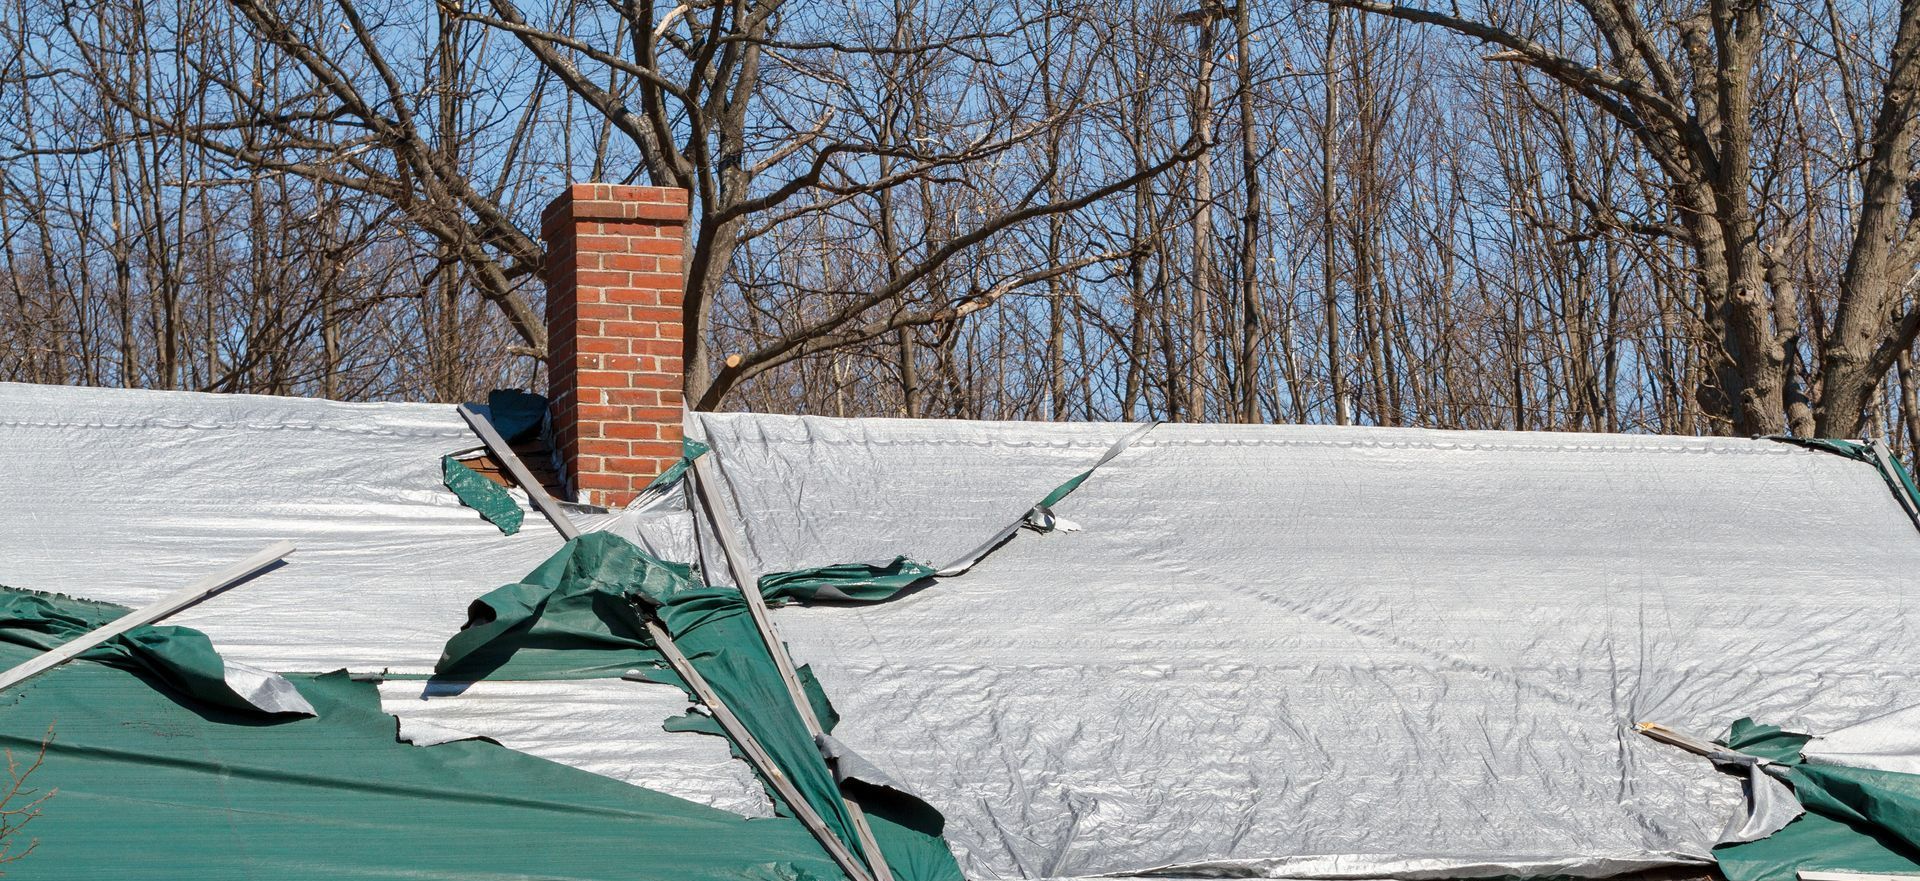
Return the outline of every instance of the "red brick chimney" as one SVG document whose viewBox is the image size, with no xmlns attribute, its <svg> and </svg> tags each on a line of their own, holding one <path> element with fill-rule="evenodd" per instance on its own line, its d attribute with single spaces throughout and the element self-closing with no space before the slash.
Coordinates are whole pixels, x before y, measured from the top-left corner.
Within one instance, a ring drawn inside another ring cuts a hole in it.
<svg viewBox="0 0 1920 881">
<path fill-rule="evenodd" d="M 681 455 L 683 399 L 683 244 L 688 213 L 688 192 L 671 188 L 600 184 L 573 184 L 549 205 L 542 217 L 542 235 L 547 245 L 544 274 L 547 296 L 549 395 L 554 441 L 566 487 L 577 501 L 612 507 L 623 506 Z"/>
</svg>

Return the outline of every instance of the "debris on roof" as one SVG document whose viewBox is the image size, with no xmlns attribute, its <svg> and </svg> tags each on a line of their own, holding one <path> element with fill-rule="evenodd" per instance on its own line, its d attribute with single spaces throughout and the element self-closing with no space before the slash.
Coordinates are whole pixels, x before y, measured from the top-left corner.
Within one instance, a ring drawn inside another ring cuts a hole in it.
<svg viewBox="0 0 1920 881">
<path fill-rule="evenodd" d="M 281 675 L 222 659 L 204 634 L 190 628 L 145 623 L 77 653 L 75 659 L 95 662 L 138 674 L 178 697 L 244 713 L 271 715 L 279 713 L 314 714 Z M 123 606 L 48 593 L 0 586 L 0 642 L 32 650 L 20 658 L 22 664 L 108 626 L 133 611 Z"/>
</svg>

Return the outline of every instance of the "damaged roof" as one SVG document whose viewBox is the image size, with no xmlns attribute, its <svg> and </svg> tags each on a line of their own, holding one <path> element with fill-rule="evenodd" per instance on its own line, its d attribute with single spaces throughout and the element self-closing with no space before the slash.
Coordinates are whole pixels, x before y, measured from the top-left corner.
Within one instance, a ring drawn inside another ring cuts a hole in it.
<svg viewBox="0 0 1920 881">
<path fill-rule="evenodd" d="M 945 815 L 945 837 L 968 877 L 1590 875 L 1709 862 L 1742 786 L 1697 758 L 1632 733 L 1639 720 L 1710 732 L 1746 716 L 1831 732 L 1919 704 L 1920 635 L 1903 597 L 1920 557 L 1915 526 L 1876 468 L 1833 454 L 1762 440 L 1275 426 L 1047 424 L 692 414 L 688 435 L 711 446 L 727 516 L 741 528 L 748 571 L 762 574 L 905 557 L 937 567 L 967 555 L 1128 438 L 1133 440 L 1054 506 L 1051 532 L 1021 531 L 967 570 L 872 604 L 800 603 L 773 610 L 795 658 L 808 663 L 842 718 L 835 737 Z M 490 680 L 456 688 L 424 681 L 477 598 L 532 571 L 562 546 L 538 514 L 511 537 L 482 521 L 442 486 L 441 456 L 477 445 L 452 406 L 0 385 L 1 584 L 138 606 L 275 538 L 300 546 L 288 566 L 168 620 L 205 632 L 225 657 L 271 671 L 373 675 L 402 736 L 421 744 L 480 734 L 518 751 L 742 815 L 772 814 L 757 780 L 720 739 L 663 730 L 688 704 L 677 688 L 618 679 Z M 727 582 L 696 505 L 669 491 L 626 511 L 577 518 Z"/>
</svg>

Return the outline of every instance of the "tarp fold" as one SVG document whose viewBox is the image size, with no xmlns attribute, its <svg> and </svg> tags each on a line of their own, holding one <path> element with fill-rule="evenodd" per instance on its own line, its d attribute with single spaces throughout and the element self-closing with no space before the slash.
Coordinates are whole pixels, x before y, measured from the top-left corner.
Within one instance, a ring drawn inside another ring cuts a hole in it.
<svg viewBox="0 0 1920 881">
<path fill-rule="evenodd" d="M 255 713 L 312 715 L 315 711 L 283 676 L 223 659 L 204 634 L 190 628 L 151 624 L 138 627 L 81 652 L 76 658 L 145 674 L 176 694 L 235 710 Z M 23 589 L 0 587 L 0 642 L 45 652 L 113 622 L 132 611 L 124 606 Z"/>
</svg>

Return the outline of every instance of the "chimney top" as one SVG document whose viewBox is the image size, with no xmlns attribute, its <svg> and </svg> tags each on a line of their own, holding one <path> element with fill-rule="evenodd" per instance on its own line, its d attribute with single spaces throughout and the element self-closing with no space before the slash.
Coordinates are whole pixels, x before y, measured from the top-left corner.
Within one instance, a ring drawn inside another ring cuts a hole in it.
<svg viewBox="0 0 1920 881">
<path fill-rule="evenodd" d="M 564 485 L 576 501 L 610 507 L 625 506 L 645 485 L 680 458 L 684 404 L 683 259 L 689 199 L 686 191 L 673 188 L 585 183 L 570 185 L 542 214 L 542 235 L 547 245 L 543 274 L 547 292 L 549 396 L 555 451 Z"/>
</svg>

